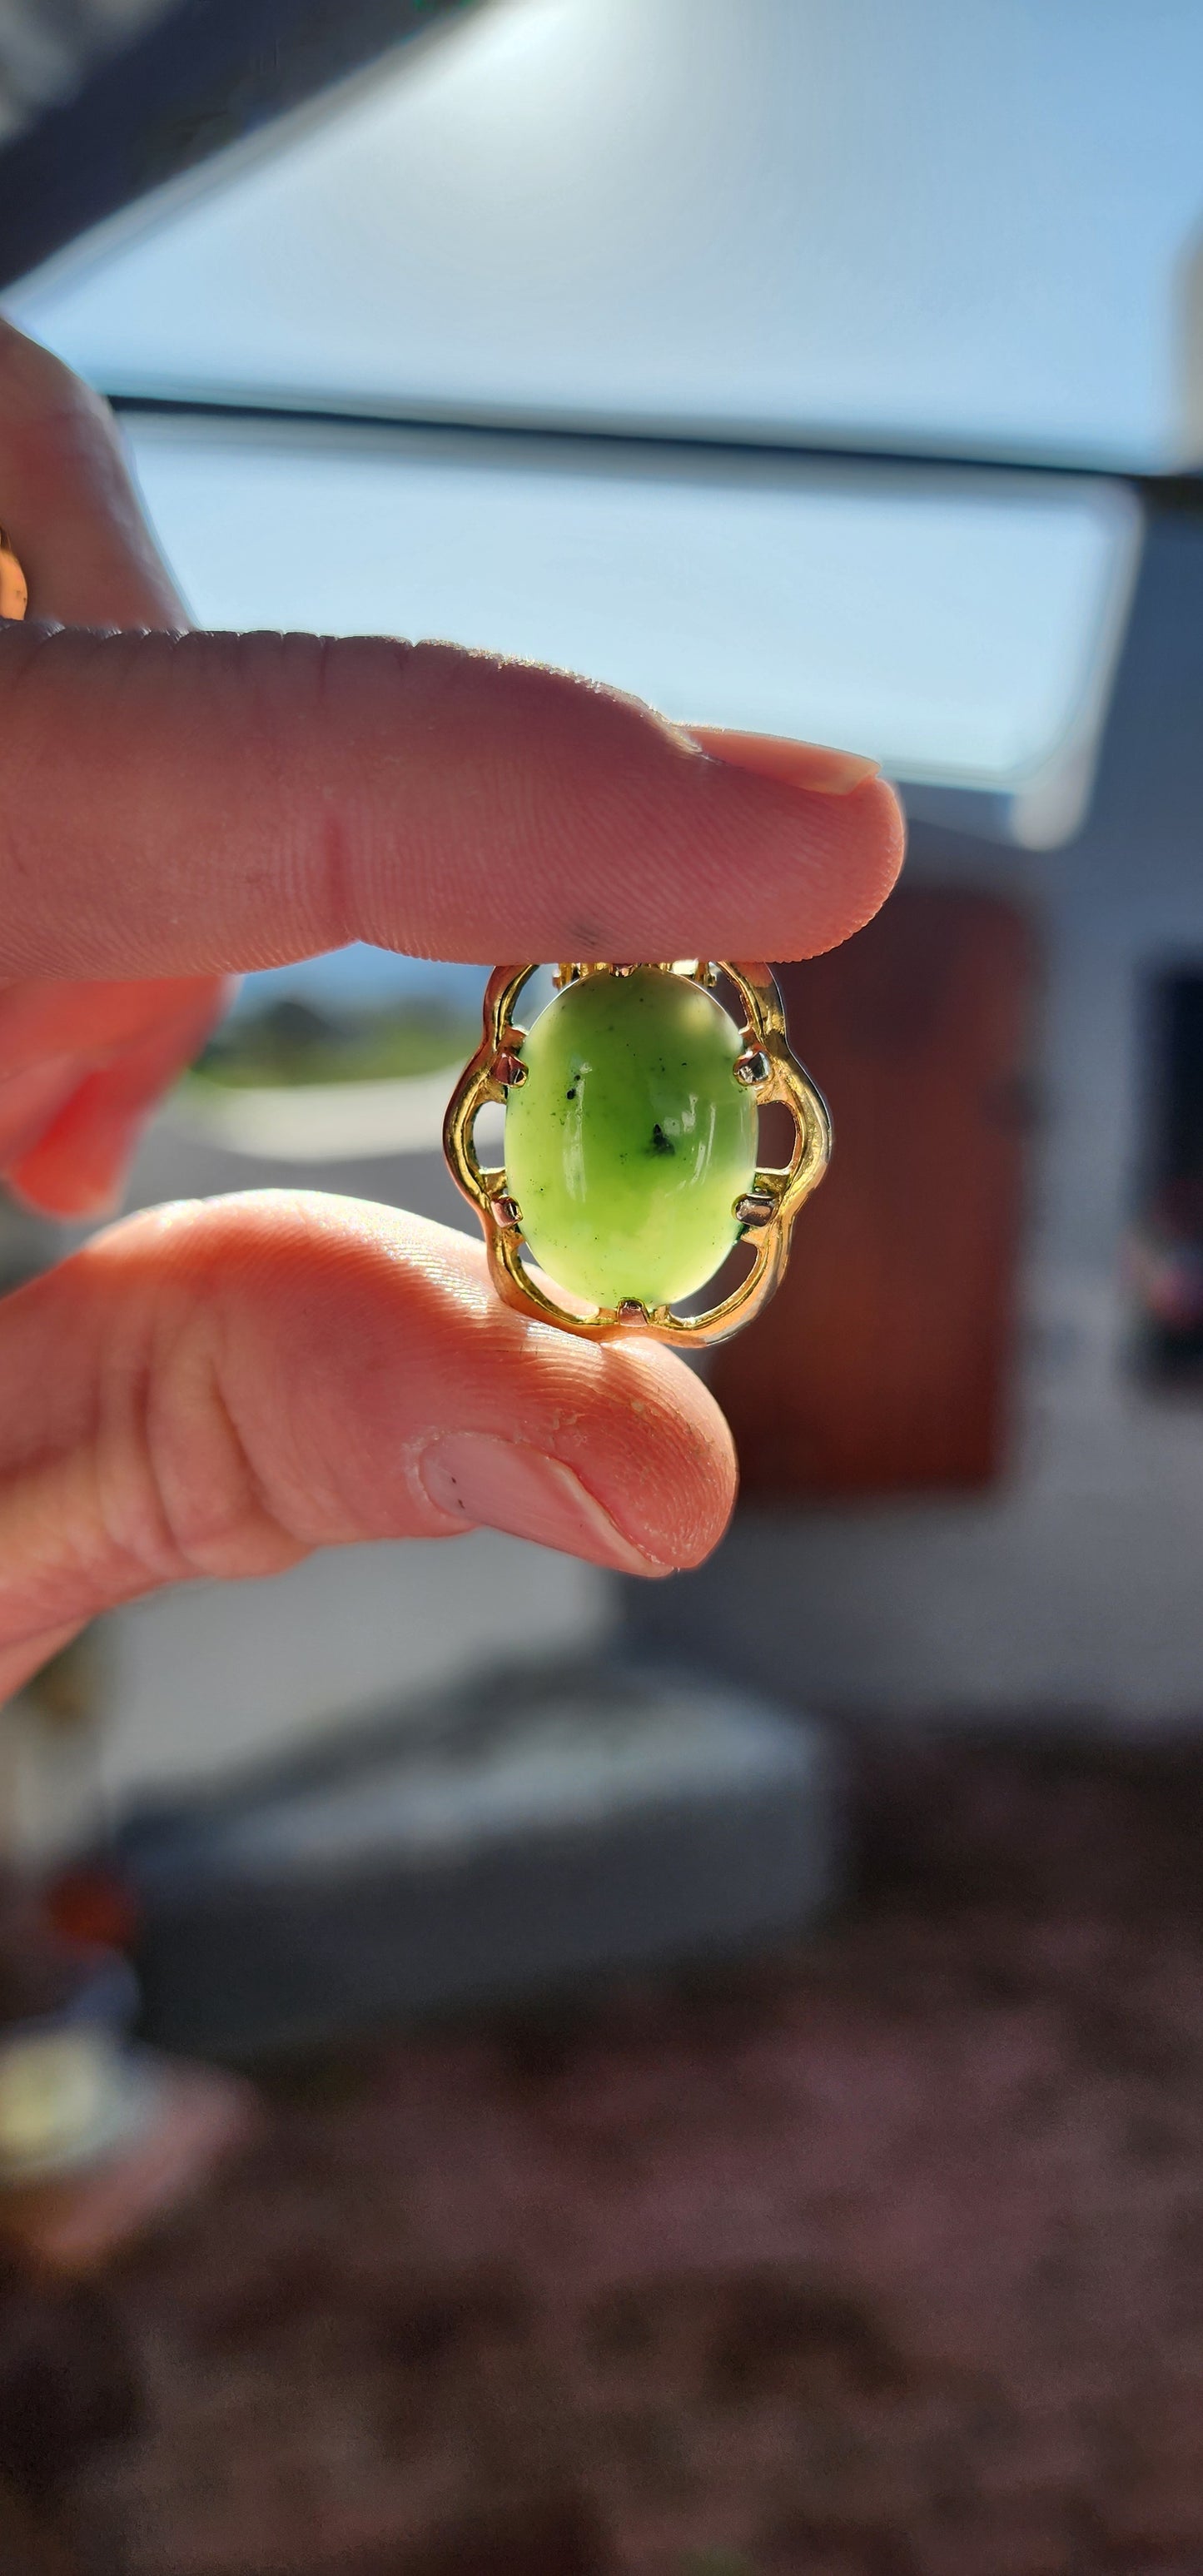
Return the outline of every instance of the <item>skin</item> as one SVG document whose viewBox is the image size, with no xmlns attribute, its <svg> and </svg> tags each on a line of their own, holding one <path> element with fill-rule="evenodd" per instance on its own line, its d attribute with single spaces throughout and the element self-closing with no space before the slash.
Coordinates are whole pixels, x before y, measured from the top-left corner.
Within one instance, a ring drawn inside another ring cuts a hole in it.
<svg viewBox="0 0 1203 2576">
<path fill-rule="evenodd" d="M 902 863 L 902 824 L 894 797 L 868 766 L 811 746 L 675 728 L 628 698 L 563 674 L 430 643 L 194 634 L 142 520 L 107 408 L 48 354 L 0 323 L 0 517 L 30 579 L 29 620 L 0 627 L 0 1171 L 11 1191 L 42 1210 L 89 1217 L 114 1205 L 142 1124 L 221 1009 L 228 975 L 361 939 L 449 959 L 808 955 L 838 944 L 876 912 Z M 0 1304 L 0 1695 L 11 1691 L 97 1611 L 180 1579 L 271 1574 L 322 1545 L 389 1537 L 451 1537 L 480 1521 L 545 1536 L 592 1560 L 657 1575 L 700 1561 L 720 1537 L 735 1498 L 731 1439 L 706 1389 L 670 1352 L 572 1339 L 502 1308 L 487 1287 L 481 1248 L 455 1233 L 373 1205 L 274 1191 L 153 1211 L 106 1228 L 51 1273 Z"/>
</svg>

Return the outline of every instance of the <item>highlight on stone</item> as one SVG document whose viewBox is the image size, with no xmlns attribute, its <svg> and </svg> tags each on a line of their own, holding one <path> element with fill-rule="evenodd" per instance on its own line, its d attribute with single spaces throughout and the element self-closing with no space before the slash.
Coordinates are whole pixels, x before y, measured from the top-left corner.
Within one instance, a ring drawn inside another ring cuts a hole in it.
<svg viewBox="0 0 1203 2576">
<path fill-rule="evenodd" d="M 557 993 L 528 1028 L 519 1017 L 523 993 L 539 970 L 535 964 L 497 966 L 485 994 L 482 1043 L 455 1086 L 444 1121 L 444 1145 L 451 1176 L 480 1213 L 492 1282 L 503 1301 L 569 1332 L 595 1335 L 632 1328 L 684 1348 L 714 1344 L 745 1325 L 762 1309 L 783 1277 L 795 1216 L 828 1167 L 832 1126 L 825 1102 L 790 1047 L 781 993 L 770 967 L 762 962 L 685 960 L 672 964 L 567 964 L 557 970 Z M 759 1168 L 760 1114 L 771 1103 L 786 1107 L 793 1127 L 792 1151 L 781 1167 Z M 485 1105 L 505 1105 L 504 1163 L 486 1168 L 476 1151 L 475 1122 Z M 727 1266 L 727 1255 L 746 1238 L 751 1259 L 737 1276 Z M 714 1282 L 714 1302 L 698 1295 Z"/>
<path fill-rule="evenodd" d="M 625 975 L 593 975 L 567 985 L 536 1018 L 519 1051 L 527 1078 L 507 1093 L 504 1167 L 531 1254 L 563 1289 L 607 1307 L 635 1301 L 650 1307 L 689 1296 L 713 1276 L 742 1231 L 734 1207 L 756 1177 L 758 1131 L 756 1100 L 735 1074 L 742 1043 L 736 1023 L 708 990 L 682 977 L 642 966 Z"/>
</svg>

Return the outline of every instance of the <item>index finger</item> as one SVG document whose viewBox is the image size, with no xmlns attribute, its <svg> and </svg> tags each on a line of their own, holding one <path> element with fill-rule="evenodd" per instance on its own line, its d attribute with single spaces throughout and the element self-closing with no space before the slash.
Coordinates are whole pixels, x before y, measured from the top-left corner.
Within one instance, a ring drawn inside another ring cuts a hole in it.
<svg viewBox="0 0 1203 2576">
<path fill-rule="evenodd" d="M 444 958 L 806 955 L 838 943 L 877 910 L 901 863 L 902 825 L 896 801 L 882 781 L 805 746 L 685 733 L 621 694 L 561 673 L 435 643 L 64 629 L 49 620 L 87 620 L 103 569 L 108 600 L 118 556 L 124 564 L 123 614 L 157 628 L 180 614 L 140 523 L 106 416 L 82 390 L 78 412 L 63 392 L 65 372 L 36 352 L 17 359 L 23 402 L 0 402 L 0 513 L 24 555 L 37 623 L 0 632 L 0 975 L 167 976 L 235 971 L 361 940 Z M 35 437 L 40 367 L 49 386 L 54 435 Z M 11 333 L 0 342 L 0 397 L 14 365 Z"/>
</svg>

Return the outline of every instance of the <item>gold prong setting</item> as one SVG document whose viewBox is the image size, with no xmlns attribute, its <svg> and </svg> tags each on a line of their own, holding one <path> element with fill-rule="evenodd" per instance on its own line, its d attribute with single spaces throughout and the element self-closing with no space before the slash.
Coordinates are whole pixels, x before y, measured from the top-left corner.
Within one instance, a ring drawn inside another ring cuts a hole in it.
<svg viewBox="0 0 1203 2576">
<path fill-rule="evenodd" d="M 527 1069 L 512 1043 L 502 1047 L 492 1061 L 490 1072 L 491 1080 L 503 1090 L 519 1087 L 527 1079 Z M 510 1037 L 520 1042 L 520 1033 L 512 1032 Z"/>
<path fill-rule="evenodd" d="M 758 1170 L 731 1212 L 753 1257 L 746 1275 L 730 1293 L 704 1312 L 687 1315 L 632 1299 L 583 1313 L 559 1303 L 552 1283 L 532 1274 L 525 1262 L 521 1211 L 507 1186 L 504 1168 L 483 1168 L 476 1156 L 473 1133 L 477 1113 L 488 1101 L 499 1102 L 527 1076 L 520 1054 L 525 1033 L 514 1017 L 524 988 L 539 969 L 538 963 L 497 967 L 485 992 L 483 1042 L 461 1077 L 448 1108 L 444 1131 L 445 1152 L 453 1178 L 481 1218 L 491 1276 L 505 1303 L 578 1336 L 594 1338 L 630 1331 L 682 1348 L 713 1346 L 743 1326 L 767 1303 L 783 1275 L 794 1219 L 826 1169 L 831 1149 L 831 1123 L 824 1099 L 790 1050 L 780 991 L 767 964 L 681 960 L 662 967 L 712 988 L 722 975 L 735 990 L 746 1016 L 734 1077 L 755 1093 L 758 1105 L 782 1101 L 794 1120 L 794 1144 L 789 1163 L 782 1170 Z M 552 976 L 557 991 L 585 975 L 633 972 L 630 966 L 560 963 Z"/>
<path fill-rule="evenodd" d="M 776 1193 L 768 1187 L 757 1185 L 734 1202 L 732 1214 L 745 1231 L 760 1228 L 772 1222 L 777 1213 L 778 1201 Z M 757 1184 L 761 1183 L 764 1176 L 757 1174 Z"/>
</svg>

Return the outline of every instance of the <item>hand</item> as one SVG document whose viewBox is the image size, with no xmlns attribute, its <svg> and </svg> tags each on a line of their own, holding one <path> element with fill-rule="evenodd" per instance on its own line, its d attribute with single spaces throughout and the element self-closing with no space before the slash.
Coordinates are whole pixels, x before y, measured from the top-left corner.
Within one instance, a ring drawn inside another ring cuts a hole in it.
<svg viewBox="0 0 1203 2576">
<path fill-rule="evenodd" d="M 897 874 L 903 838 L 895 799 L 864 763 L 801 746 L 676 730 L 633 701 L 564 675 L 435 644 L 192 634 L 141 518 L 107 409 L 48 355 L 0 324 L 0 516 L 30 577 L 29 621 L 0 630 L 0 1172 L 23 1198 L 64 1214 L 111 1205 L 142 1122 L 219 1012 L 226 975 L 364 940 L 431 957 L 800 956 L 835 945 L 873 915 Z M 456 1233 L 369 1204 L 269 1191 L 139 1214 L 97 1235 L 74 1257 L 0 1304 L 0 1694 L 10 1691 L 96 1611 L 182 1578 L 274 1573 L 316 1547 L 364 1538 L 450 1536 L 484 1521 L 610 1566 L 656 1575 L 698 1561 L 722 1534 L 735 1491 L 730 1436 L 701 1382 L 659 1347 L 575 1340 L 502 1307 L 487 1283 L 481 1247 Z"/>
</svg>

